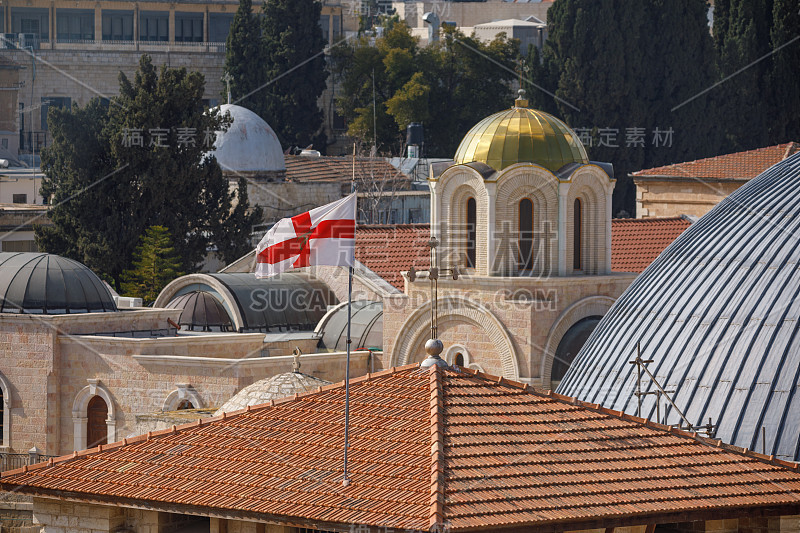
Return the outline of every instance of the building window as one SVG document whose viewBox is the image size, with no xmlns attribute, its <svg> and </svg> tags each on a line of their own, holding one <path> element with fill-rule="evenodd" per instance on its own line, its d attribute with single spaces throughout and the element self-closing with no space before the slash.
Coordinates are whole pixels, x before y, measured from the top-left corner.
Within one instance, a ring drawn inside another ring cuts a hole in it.
<svg viewBox="0 0 800 533">
<path fill-rule="evenodd" d="M 61 42 L 90 41 L 94 41 L 94 12 L 90 10 L 70 9 L 58 9 L 56 15 L 57 29 L 57 40 Z"/>
<path fill-rule="evenodd" d="M 139 17 L 139 37 L 141 41 L 160 41 L 164 42 L 169 40 L 169 33 L 168 29 L 169 21 L 169 13 L 164 11 L 141 11 Z"/>
<path fill-rule="evenodd" d="M 582 270 L 582 203 L 580 199 L 575 199 L 574 206 L 573 241 L 573 270 Z"/>
<path fill-rule="evenodd" d="M 27 194 L 23 193 L 18 193 L 20 194 L 12 194 L 12 202 L 15 204 L 26 204 L 27 202 Z"/>
<path fill-rule="evenodd" d="M 203 42 L 203 13 L 198 13 L 176 12 L 175 17 L 175 42 Z"/>
<path fill-rule="evenodd" d="M 327 44 L 330 38 L 330 16 L 326 14 L 320 16 L 319 23 L 322 30 L 322 34 L 324 39 Z"/>
<path fill-rule="evenodd" d="M 477 219 L 476 200 L 473 198 L 468 198 L 466 206 L 466 249 L 465 266 L 469 268 L 475 268 L 476 262 L 477 223 Z"/>
<path fill-rule="evenodd" d="M 133 41 L 133 11 L 119 10 L 102 10 L 102 40 L 107 41 Z"/>
<path fill-rule="evenodd" d="M 454 362 L 454 364 L 461 367 L 464 367 L 464 355 L 460 352 L 455 355 Z"/>
<path fill-rule="evenodd" d="M 33 46 L 37 49 L 39 41 L 47 41 L 49 38 L 49 9 L 45 8 L 11 8 L 11 33 L 18 34 L 27 34 L 26 39 L 31 38 L 33 42 L 20 43 L 21 46 Z"/>
<path fill-rule="evenodd" d="M 209 15 L 209 42 L 226 43 L 231 24 L 233 20 L 233 14 L 227 14 L 213 13 Z"/>
<path fill-rule="evenodd" d="M 107 422 L 108 416 L 108 407 L 105 401 L 99 396 L 93 396 L 89 402 L 87 409 L 87 448 L 90 448 L 107 444 L 108 430 Z"/>
<path fill-rule="evenodd" d="M 48 131 L 47 119 L 49 110 L 50 107 L 65 108 L 69 108 L 71 105 L 71 97 L 43 97 L 41 100 L 41 131 Z"/>
<path fill-rule="evenodd" d="M 533 267 L 533 229 L 534 225 L 533 220 L 534 214 L 532 201 L 526 198 L 520 201 L 519 206 L 519 243 L 520 259 L 519 264 L 521 270 L 531 270 Z"/>
<path fill-rule="evenodd" d="M 342 33 L 341 24 L 341 15 L 332 15 L 332 41 L 335 43 L 340 37 Z"/>
</svg>

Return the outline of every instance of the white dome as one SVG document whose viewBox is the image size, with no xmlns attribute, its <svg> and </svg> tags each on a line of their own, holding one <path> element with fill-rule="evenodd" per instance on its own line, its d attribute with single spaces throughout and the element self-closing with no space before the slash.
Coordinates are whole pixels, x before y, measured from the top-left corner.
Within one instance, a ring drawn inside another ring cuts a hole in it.
<svg viewBox="0 0 800 533">
<path fill-rule="evenodd" d="M 282 148 L 276 134 L 268 124 L 255 113 L 243 107 L 231 104 L 225 104 L 218 107 L 221 115 L 228 113 L 234 121 L 226 132 L 217 132 L 215 144 L 215 150 L 209 153 L 216 157 L 223 171 L 246 172 L 264 172 L 285 171 L 285 165 Z"/>
<path fill-rule="evenodd" d="M 298 372 L 288 372 L 260 380 L 244 388 L 226 402 L 215 412 L 214 417 L 222 414 L 244 409 L 252 405 L 258 405 L 296 394 L 313 391 L 322 386 L 329 385 L 331 382 Z"/>
</svg>

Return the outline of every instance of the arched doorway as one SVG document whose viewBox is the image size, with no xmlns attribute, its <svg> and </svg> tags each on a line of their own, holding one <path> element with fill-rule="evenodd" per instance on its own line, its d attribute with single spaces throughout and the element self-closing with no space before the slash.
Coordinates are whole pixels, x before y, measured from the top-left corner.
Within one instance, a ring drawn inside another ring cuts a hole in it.
<svg viewBox="0 0 800 533">
<path fill-rule="evenodd" d="M 562 338 L 556 350 L 551 372 L 551 378 L 550 386 L 551 390 L 555 390 L 573 362 L 577 354 L 588 339 L 589 336 L 600 321 L 602 317 L 598 316 L 590 316 L 580 320 L 568 329 Z"/>
<path fill-rule="evenodd" d="M 87 409 L 87 448 L 90 448 L 107 444 L 108 428 L 107 422 L 108 416 L 108 407 L 105 401 L 99 396 L 93 396 L 89 402 Z"/>
</svg>

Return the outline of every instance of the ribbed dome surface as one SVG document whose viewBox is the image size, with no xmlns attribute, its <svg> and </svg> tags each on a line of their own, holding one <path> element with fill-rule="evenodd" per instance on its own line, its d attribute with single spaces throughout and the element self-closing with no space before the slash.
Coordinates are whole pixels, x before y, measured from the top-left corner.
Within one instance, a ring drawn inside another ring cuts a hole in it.
<svg viewBox="0 0 800 533">
<path fill-rule="evenodd" d="M 795 461 L 800 458 L 800 302 L 800 153 L 770 168 L 729 196 L 676 239 L 627 289 L 596 328 L 558 388 L 558 392 L 636 415 L 636 366 L 628 363 L 635 357 L 639 342 L 643 359 L 653 359 L 648 368 L 672 398 L 695 427 L 712 421 L 716 428 L 714 436 L 729 443 Z M 656 419 L 655 394 L 643 397 L 642 416 Z M 667 409 L 668 424 L 681 423 L 674 409 Z M 644 392 L 657 390 L 645 375 L 641 383 Z M 661 414 L 665 414 L 666 402 L 662 397 Z"/>
<path fill-rule="evenodd" d="M 233 331 L 234 329 L 231 319 L 222 303 L 209 293 L 205 291 L 193 291 L 177 297 L 168 303 L 166 308 L 175 309 L 183 309 L 178 321 L 179 326 L 185 327 L 191 331 L 197 330 L 202 331 Z"/>
<path fill-rule="evenodd" d="M 117 311 L 113 297 L 98 276 L 83 264 L 60 256 L 42 253 L 0 253 L 0 312 L 11 313 L 44 314 L 62 314 Z"/>
<path fill-rule="evenodd" d="M 588 164 L 588 157 L 584 147 L 577 136 L 565 123 L 553 116 L 518 104 L 518 106 L 492 115 L 484 119 L 474 126 L 461 141 L 454 159 L 459 164 L 474 162 L 483 162 L 498 171 L 520 162 L 528 162 L 538 164 L 554 173 L 568 163 Z"/>
</svg>

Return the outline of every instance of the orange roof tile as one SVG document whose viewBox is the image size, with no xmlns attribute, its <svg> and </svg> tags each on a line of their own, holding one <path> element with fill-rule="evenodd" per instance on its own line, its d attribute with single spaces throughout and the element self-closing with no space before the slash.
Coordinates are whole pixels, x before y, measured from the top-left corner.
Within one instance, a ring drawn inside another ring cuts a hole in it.
<svg viewBox="0 0 800 533">
<path fill-rule="evenodd" d="M 454 531 L 477 530 L 491 531 L 505 527 L 547 527 L 562 530 L 664 521 L 679 512 L 683 520 L 762 513 L 797 514 L 800 510 L 800 473 L 797 465 L 742 450 L 555 394 L 543 394 L 518 383 L 465 370 L 410 365 L 351 380 L 350 486 L 342 487 L 343 414 L 344 388 L 342 384 L 169 430 L 153 433 L 1 475 L 0 488 L 24 494 L 175 510 L 178 505 L 188 512 L 210 515 L 235 513 L 258 520 L 346 530 L 352 525 L 421 530 L 443 525 Z"/>
<path fill-rule="evenodd" d="M 697 160 L 641 170 L 632 174 L 633 177 L 672 177 L 749 180 L 755 177 L 773 165 L 785 159 L 800 150 L 800 144 L 793 142 L 784 144 Z"/>
<path fill-rule="evenodd" d="M 317 157 L 285 155 L 286 178 L 290 180 L 307 182 L 311 181 L 320 182 L 344 182 L 348 183 L 353 180 L 353 157 L 335 157 L 323 156 Z M 386 160 L 382 158 L 356 158 L 355 167 L 356 178 L 363 180 L 396 180 L 410 183 L 411 179 L 394 167 Z"/>
<path fill-rule="evenodd" d="M 683 217 L 670 217 L 666 218 L 636 219 L 612 219 L 612 270 L 616 272 L 633 272 L 640 273 L 656 259 L 660 253 L 691 225 L 691 221 Z"/>
<path fill-rule="evenodd" d="M 430 266 L 428 242 L 430 238 L 430 224 L 407 224 L 405 225 L 359 225 L 356 234 L 356 258 L 374 272 L 389 283 L 400 290 L 404 290 L 404 282 L 400 272 L 408 270 L 412 265 L 418 270 L 427 270 Z"/>
</svg>

